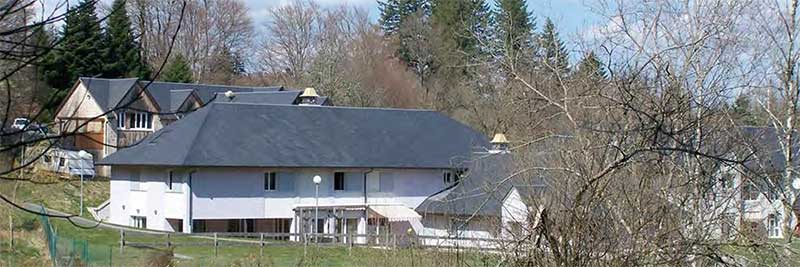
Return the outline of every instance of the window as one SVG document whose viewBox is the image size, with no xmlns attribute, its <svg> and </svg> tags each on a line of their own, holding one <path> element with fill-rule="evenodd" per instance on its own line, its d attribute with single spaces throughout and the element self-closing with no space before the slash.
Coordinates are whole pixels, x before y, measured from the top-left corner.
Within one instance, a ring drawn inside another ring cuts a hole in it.
<svg viewBox="0 0 800 267">
<path fill-rule="evenodd" d="M 780 225 L 778 215 L 774 214 L 770 214 L 767 219 L 768 235 L 771 238 L 779 238 L 780 236 Z"/>
<path fill-rule="evenodd" d="M 274 172 L 268 172 L 264 174 L 264 190 L 269 191 L 274 191 L 277 189 L 276 184 L 277 186 L 276 179 L 277 181 L 276 173 Z"/>
<path fill-rule="evenodd" d="M 182 186 L 181 186 L 183 182 L 182 176 L 172 171 L 169 171 L 167 179 L 168 179 L 167 183 L 168 189 L 168 191 L 173 192 L 182 192 Z"/>
<path fill-rule="evenodd" d="M 59 158 L 59 161 L 58 166 L 60 167 L 64 167 L 66 164 L 66 159 L 64 158 Z"/>
<path fill-rule="evenodd" d="M 443 174 L 443 180 L 444 184 L 450 184 L 456 181 L 453 178 L 452 172 L 448 171 L 445 171 Z"/>
<path fill-rule="evenodd" d="M 51 161 L 51 160 L 50 156 L 45 155 L 43 160 L 44 160 L 45 163 L 50 163 Z"/>
<path fill-rule="evenodd" d="M 131 226 L 137 228 L 147 228 L 146 223 L 146 217 L 140 216 L 131 216 Z"/>
<path fill-rule="evenodd" d="M 130 178 L 130 182 L 131 190 L 136 191 L 141 190 L 141 180 L 140 173 L 138 172 L 132 172 Z"/>
<path fill-rule="evenodd" d="M 192 232 L 198 233 L 207 231 L 206 222 L 205 220 L 192 220 Z"/>
<path fill-rule="evenodd" d="M 733 188 L 734 183 L 733 174 L 729 173 L 722 173 L 720 177 L 720 183 L 724 189 L 729 189 Z"/>
<path fill-rule="evenodd" d="M 133 113 L 129 113 L 130 117 L 129 118 L 129 125 L 131 129 L 152 129 L 152 114 L 148 113 L 140 112 Z"/>
<path fill-rule="evenodd" d="M 344 173 L 342 172 L 335 172 L 334 175 L 334 190 L 339 191 L 341 191 L 345 189 L 345 180 Z"/>
<path fill-rule="evenodd" d="M 118 128 L 122 129 L 126 128 L 125 125 L 125 114 L 126 116 L 125 112 L 119 112 L 119 115 L 117 120 Z"/>
<path fill-rule="evenodd" d="M 743 185 L 742 193 L 744 200 L 757 200 L 759 196 L 760 193 L 758 189 L 755 184 L 751 181 L 745 181 Z"/>
</svg>

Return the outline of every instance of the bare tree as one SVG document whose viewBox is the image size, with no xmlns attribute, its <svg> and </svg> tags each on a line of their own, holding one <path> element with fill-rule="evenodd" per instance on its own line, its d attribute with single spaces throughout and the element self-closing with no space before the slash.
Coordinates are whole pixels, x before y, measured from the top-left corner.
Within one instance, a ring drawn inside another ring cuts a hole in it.
<svg viewBox="0 0 800 267">
<path fill-rule="evenodd" d="M 320 15 L 320 7 L 313 1 L 298 0 L 286 5 L 273 8 L 269 11 L 270 19 L 265 25 L 267 35 L 263 41 L 261 53 L 261 62 L 269 73 L 286 76 L 285 83 L 294 85 L 303 82 L 303 75 L 307 72 L 319 44 L 320 32 L 323 27 Z M 329 34 L 329 38 L 337 38 Z"/>
<path fill-rule="evenodd" d="M 215 79 L 220 72 L 231 71 L 219 68 L 231 60 L 240 60 L 248 53 L 254 33 L 251 20 L 244 3 L 238 0 L 216 0 L 212 1 L 187 1 L 185 21 L 182 26 L 175 43 L 175 51 L 183 55 L 192 66 L 194 77 L 198 77 L 200 82 L 214 82 L 208 79 Z M 156 65 L 164 60 L 172 40 L 170 35 L 178 28 L 178 20 L 181 10 L 173 1 L 163 0 L 132 0 L 130 5 L 131 11 L 135 18 L 133 24 L 140 36 L 146 60 L 152 65 Z"/>
</svg>

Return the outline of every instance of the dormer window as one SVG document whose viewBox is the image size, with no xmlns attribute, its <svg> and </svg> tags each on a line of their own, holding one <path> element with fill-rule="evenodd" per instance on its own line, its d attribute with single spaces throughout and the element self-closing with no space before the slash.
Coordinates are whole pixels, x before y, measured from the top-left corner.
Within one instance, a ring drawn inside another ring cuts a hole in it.
<svg viewBox="0 0 800 267">
<path fill-rule="evenodd" d="M 129 118 L 129 123 L 128 125 L 130 129 L 143 130 L 152 130 L 152 114 L 143 112 L 131 112 L 125 115 Z"/>
</svg>

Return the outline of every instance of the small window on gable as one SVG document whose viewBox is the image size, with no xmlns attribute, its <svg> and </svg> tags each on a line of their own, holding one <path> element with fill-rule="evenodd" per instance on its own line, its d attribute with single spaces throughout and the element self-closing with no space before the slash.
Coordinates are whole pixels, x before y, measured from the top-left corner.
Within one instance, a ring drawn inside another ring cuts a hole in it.
<svg viewBox="0 0 800 267">
<path fill-rule="evenodd" d="M 123 129 L 125 129 L 125 121 L 126 115 L 124 111 L 120 111 L 117 120 L 118 128 Z"/>
<path fill-rule="evenodd" d="M 268 172 L 264 174 L 264 190 L 269 191 L 275 191 L 277 188 L 277 177 L 275 172 Z"/>
<path fill-rule="evenodd" d="M 345 179 L 344 172 L 335 172 L 334 175 L 334 190 L 339 191 L 345 190 Z"/>
<path fill-rule="evenodd" d="M 66 159 L 62 157 L 58 158 L 59 161 L 58 166 L 60 167 L 64 167 L 66 164 Z"/>
</svg>

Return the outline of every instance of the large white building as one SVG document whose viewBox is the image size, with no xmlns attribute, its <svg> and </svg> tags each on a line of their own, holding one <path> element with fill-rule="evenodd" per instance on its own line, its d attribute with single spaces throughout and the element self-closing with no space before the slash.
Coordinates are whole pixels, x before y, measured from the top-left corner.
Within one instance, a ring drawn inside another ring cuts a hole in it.
<svg viewBox="0 0 800 267">
<path fill-rule="evenodd" d="M 414 210 L 429 197 L 455 185 L 463 169 L 454 163 L 471 157 L 475 150 L 485 150 L 489 144 L 485 136 L 458 122 L 436 112 L 415 110 L 223 103 L 213 103 L 154 133 L 135 146 L 120 150 L 97 162 L 112 167 L 111 176 L 110 222 L 119 224 L 158 230 L 189 232 L 263 232 L 306 233 L 314 231 L 328 233 L 405 233 L 410 227 L 419 233 L 424 232 L 421 215 Z M 319 220 L 313 223 L 315 207 L 319 208 Z M 315 175 L 322 179 L 318 185 L 314 183 Z"/>
</svg>

